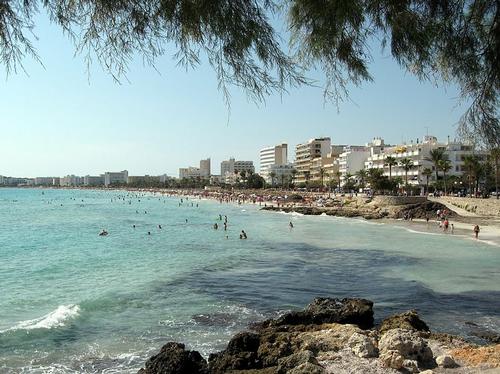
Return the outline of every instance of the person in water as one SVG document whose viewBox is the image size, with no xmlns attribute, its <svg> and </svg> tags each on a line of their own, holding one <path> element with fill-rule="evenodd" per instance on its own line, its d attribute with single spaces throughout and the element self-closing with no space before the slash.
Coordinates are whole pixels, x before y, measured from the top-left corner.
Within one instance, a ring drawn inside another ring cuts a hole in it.
<svg viewBox="0 0 500 374">
<path fill-rule="evenodd" d="M 479 225 L 475 225 L 473 230 L 475 234 L 475 238 L 478 239 L 478 235 L 480 231 L 480 229 Z"/>
<path fill-rule="evenodd" d="M 213 227 L 215 230 L 218 230 L 218 225 L 216 222 Z"/>
<path fill-rule="evenodd" d="M 161 229 L 162 229 L 162 227 L 159 223 L 158 228 Z"/>
<path fill-rule="evenodd" d="M 151 235 L 151 233 L 152 232 L 148 231 L 148 235 Z"/>
<path fill-rule="evenodd" d="M 247 239 L 247 235 L 245 231 L 243 230 L 242 230 L 240 235 L 240 239 Z"/>
<path fill-rule="evenodd" d="M 289 227 L 292 228 L 295 226 L 293 224 L 290 220 L 289 225 Z"/>
<path fill-rule="evenodd" d="M 133 226 L 134 230 L 136 227 L 135 223 Z"/>
</svg>

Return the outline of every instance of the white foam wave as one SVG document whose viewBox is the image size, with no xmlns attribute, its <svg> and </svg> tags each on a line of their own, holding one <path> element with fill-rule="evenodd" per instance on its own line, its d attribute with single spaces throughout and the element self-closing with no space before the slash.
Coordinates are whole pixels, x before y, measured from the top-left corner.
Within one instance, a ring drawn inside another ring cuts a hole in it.
<svg viewBox="0 0 500 374">
<path fill-rule="evenodd" d="M 60 327 L 63 327 L 67 321 L 74 318 L 78 316 L 80 311 L 80 307 L 74 303 L 69 305 L 62 305 L 58 306 L 55 310 L 41 317 L 34 319 L 30 320 L 22 321 L 18 323 L 14 326 L 6 330 L 0 332 L 1 333 L 8 331 L 19 330 L 48 329 Z"/>
</svg>

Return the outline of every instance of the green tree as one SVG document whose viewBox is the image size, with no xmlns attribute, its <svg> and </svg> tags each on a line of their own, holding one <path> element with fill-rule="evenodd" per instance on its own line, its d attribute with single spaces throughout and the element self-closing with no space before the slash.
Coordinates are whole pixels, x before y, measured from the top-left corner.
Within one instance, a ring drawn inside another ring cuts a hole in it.
<svg viewBox="0 0 500 374">
<path fill-rule="evenodd" d="M 308 170 L 307 170 L 303 172 L 304 175 L 306 188 L 309 188 L 309 182 L 311 175 L 310 171 Z"/>
<path fill-rule="evenodd" d="M 426 178 L 426 193 L 428 193 L 429 189 L 429 179 L 432 174 L 432 170 L 429 168 L 424 168 L 423 172 L 422 170 L 422 176 L 423 174 Z"/>
<path fill-rule="evenodd" d="M 324 168 L 321 167 L 319 170 L 321 185 L 322 188 L 324 186 L 324 182 L 325 172 Z"/>
<path fill-rule="evenodd" d="M 32 34 L 42 12 L 67 35 L 87 63 L 96 60 L 117 80 L 123 79 L 129 63 L 137 54 L 150 64 L 169 51 L 168 44 L 176 48 L 175 57 L 183 67 L 193 67 L 205 60 L 213 67 L 223 94 L 228 99 L 228 83 L 243 88 L 251 98 L 259 101 L 272 92 L 286 92 L 289 87 L 307 83 L 302 74 L 303 68 L 315 67 L 325 73 L 325 96 L 338 102 L 346 96 L 348 84 L 373 80 L 368 68 L 374 44 L 379 43 L 382 49 L 390 44 L 389 53 L 402 68 L 421 79 L 456 83 L 461 91 L 461 97 L 470 103 L 461 120 L 461 127 L 469 134 L 476 135 L 489 144 L 499 146 L 500 128 L 498 115 L 500 84 L 500 60 L 498 56 L 500 41 L 500 3 L 496 0 L 459 1 L 417 0 L 340 0 L 318 1 L 292 0 L 279 5 L 274 0 L 214 0 L 208 1 L 174 0 L 153 1 L 149 0 L 119 1 L 91 0 L 24 0 L 0 2 L 0 61 L 8 72 L 20 70 L 25 57 L 30 55 L 39 61 Z M 280 45 L 280 38 L 270 21 L 277 15 L 288 21 L 285 29 L 290 30 L 291 54 L 284 53 Z"/>
<path fill-rule="evenodd" d="M 291 171 L 292 183 L 295 183 L 296 174 L 298 173 L 297 169 L 293 168 L 292 169 Z"/>
<path fill-rule="evenodd" d="M 367 173 L 365 169 L 360 169 L 360 170 L 355 173 L 355 174 L 358 179 L 359 188 L 362 189 L 365 187 L 365 182 L 367 177 Z"/>
<path fill-rule="evenodd" d="M 389 167 L 389 181 L 392 177 L 392 167 L 397 165 L 398 163 L 395 157 L 389 156 L 387 156 L 384 161 L 384 165 Z"/>
<path fill-rule="evenodd" d="M 425 160 L 432 162 L 434 167 L 436 178 L 436 182 L 438 181 L 439 175 L 439 164 L 442 160 L 446 159 L 445 150 L 446 149 L 440 148 L 435 148 L 430 151 L 429 157 L 426 157 Z"/>
<path fill-rule="evenodd" d="M 276 174 L 273 170 L 270 174 L 271 180 L 271 185 L 274 189 Z"/>
<path fill-rule="evenodd" d="M 445 194 L 446 196 L 447 194 L 447 177 L 446 173 L 452 168 L 451 161 L 447 159 L 442 159 L 444 160 L 440 160 L 438 164 L 440 170 L 443 171 L 444 192 Z"/>
<path fill-rule="evenodd" d="M 341 185 L 341 179 L 342 173 L 339 171 L 338 170 L 335 174 L 336 178 L 337 178 L 337 182 L 339 191 L 340 191 Z"/>
<path fill-rule="evenodd" d="M 405 190 L 408 194 L 408 170 L 409 172 L 412 168 L 413 170 L 414 165 L 412 160 L 408 158 L 404 158 L 399 161 L 400 165 L 403 169 L 405 172 Z"/>
<path fill-rule="evenodd" d="M 479 158 L 475 155 L 466 155 L 463 160 L 464 162 L 464 167 L 466 172 L 470 195 L 473 196 L 474 194 L 474 187 L 473 189 L 475 178 L 476 180 L 476 171 L 478 171 Z"/>
</svg>

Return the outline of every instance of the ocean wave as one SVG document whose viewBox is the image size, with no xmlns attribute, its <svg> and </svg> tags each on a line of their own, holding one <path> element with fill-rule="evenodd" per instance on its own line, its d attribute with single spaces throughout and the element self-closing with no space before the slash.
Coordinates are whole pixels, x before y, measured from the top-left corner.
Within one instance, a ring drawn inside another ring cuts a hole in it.
<svg viewBox="0 0 500 374">
<path fill-rule="evenodd" d="M 9 331 L 22 330 L 45 329 L 50 329 L 64 326 L 68 320 L 76 318 L 79 314 L 80 310 L 79 306 L 75 304 L 71 304 L 67 305 L 62 305 L 58 306 L 55 310 L 41 317 L 34 319 L 30 320 L 22 321 L 18 323 L 14 326 L 6 330 L 0 331 L 2 333 Z"/>
</svg>

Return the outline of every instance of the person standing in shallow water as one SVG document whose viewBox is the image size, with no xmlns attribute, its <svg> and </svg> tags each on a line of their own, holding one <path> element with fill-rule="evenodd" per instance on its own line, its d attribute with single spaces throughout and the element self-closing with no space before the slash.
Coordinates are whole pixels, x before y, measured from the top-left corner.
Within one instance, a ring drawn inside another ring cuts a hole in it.
<svg viewBox="0 0 500 374">
<path fill-rule="evenodd" d="M 479 225 L 475 225 L 473 230 L 475 234 L 475 238 L 478 239 L 478 235 L 480 231 Z"/>
</svg>

